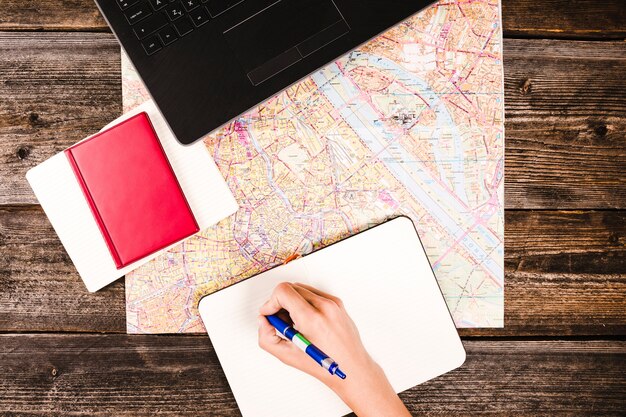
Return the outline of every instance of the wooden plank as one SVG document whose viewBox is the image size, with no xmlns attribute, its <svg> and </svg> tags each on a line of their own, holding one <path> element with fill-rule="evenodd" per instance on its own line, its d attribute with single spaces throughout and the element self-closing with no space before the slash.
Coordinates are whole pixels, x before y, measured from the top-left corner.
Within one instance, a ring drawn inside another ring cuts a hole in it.
<svg viewBox="0 0 626 417">
<path fill-rule="evenodd" d="M 530 0 L 502 0 L 504 36 L 531 36 L 538 37 L 623 39 L 626 35 L 626 13 L 621 0 L 545 0 L 540 3 Z M 107 31 L 108 27 L 100 15 L 93 0 L 38 0 L 27 2 L 16 0 L 3 0 L 3 14 L 0 18 L 0 30 L 26 30 Z"/>
<path fill-rule="evenodd" d="M 69 258 L 41 209 L 37 207 L 27 209 L 0 208 L 0 330 L 24 331 L 25 330 L 113 332 L 125 332 L 126 325 L 124 288 L 123 279 L 95 293 L 89 293 L 80 279 Z"/>
<path fill-rule="evenodd" d="M 504 52 L 506 123 L 505 127 L 506 149 L 505 199 L 507 208 L 552 208 L 556 209 L 603 208 L 626 208 L 626 73 L 626 42 L 617 43 L 507 40 Z"/>
<path fill-rule="evenodd" d="M 210 342 L 206 336 L 177 336 L 173 337 L 110 335 L 0 335 L 0 372 L 11 377 L 1 379 L 0 413 L 73 414 L 102 413 L 120 415 L 148 414 L 158 410 L 160 415 L 190 415 L 233 416 L 239 415 L 234 399 Z M 608 413 L 618 414 L 626 408 L 626 341 L 490 341 L 466 340 L 467 360 L 461 368 L 405 392 L 401 396 L 414 416 L 429 413 L 458 413 L 475 415 L 481 413 L 511 414 Z"/>
<path fill-rule="evenodd" d="M 235 402 L 208 337 L 184 337 L 105 335 L 0 335 L 0 369 L 11 377 L 0 379 L 0 414 L 7 412 L 21 412 L 39 414 L 80 415 L 94 413 L 112 415 L 145 415 L 157 412 L 161 415 L 201 415 L 230 416 L 239 415 Z"/>
<path fill-rule="evenodd" d="M 608 39 L 622 39 L 626 37 L 626 9 L 622 0 L 543 0 L 539 2 L 532 0 L 502 0 L 503 14 L 503 24 L 505 36 L 512 36 L 554 38 L 585 38 Z"/>
<path fill-rule="evenodd" d="M 88 135 L 95 133 L 107 123 L 121 114 L 120 49 L 110 34 L 86 34 L 0 33 L 0 179 L 0 204 L 20 204 L 37 203 L 26 181 L 25 174 L 27 170 Z"/>
<path fill-rule="evenodd" d="M 507 210 L 505 220 L 505 328 L 496 330 L 478 329 L 461 329 L 461 335 L 519 336 L 554 335 L 626 335 L 626 211 L 615 212 L 605 211 L 583 212 L 533 211 L 515 211 Z"/>
<path fill-rule="evenodd" d="M 626 64 L 626 42 L 587 42 L 520 40 L 505 40 L 506 163 L 506 207 L 511 208 L 626 208 L 626 113 L 626 80 L 623 69 Z M 0 33 L 0 153 L 3 162 L 0 166 L 0 205 L 35 204 L 36 200 L 24 178 L 28 169 L 84 137 L 95 132 L 121 113 L 121 99 L 119 50 L 111 34 Z"/>
<path fill-rule="evenodd" d="M 595 212 L 507 211 L 505 249 L 505 329 L 462 330 L 461 334 L 467 336 L 615 335 L 626 335 L 626 212 L 603 211 Z M 122 283 L 118 282 L 104 290 L 93 294 L 87 292 L 41 210 L 37 208 L 25 209 L 0 209 L 0 331 L 38 331 L 125 332 L 125 309 Z"/>
<path fill-rule="evenodd" d="M 432 411 L 453 415 L 474 415 L 480 413 L 503 415 L 550 415 L 573 414 L 587 415 L 620 414 L 626 407 L 626 381 L 624 377 L 626 353 L 626 342 L 612 342 L 592 341 L 588 342 L 530 341 L 507 342 L 499 341 L 463 341 L 468 355 L 465 365 L 457 370 L 408 391 L 401 395 L 413 415 L 423 415 Z"/>
<path fill-rule="evenodd" d="M 33 0 L 26 2 L 18 0 L 3 0 L 3 13 L 0 19 L 0 30 L 38 31 L 42 30 L 51 31 L 110 31 L 93 0 Z"/>
</svg>

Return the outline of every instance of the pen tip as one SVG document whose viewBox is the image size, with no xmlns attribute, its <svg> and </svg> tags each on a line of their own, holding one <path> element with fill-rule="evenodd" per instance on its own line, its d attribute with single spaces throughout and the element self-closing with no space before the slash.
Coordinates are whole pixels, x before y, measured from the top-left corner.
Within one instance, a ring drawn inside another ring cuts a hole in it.
<svg viewBox="0 0 626 417">
<path fill-rule="evenodd" d="M 335 375 L 339 376 L 342 379 L 346 379 L 346 375 L 339 369 L 336 369 L 335 371 Z"/>
</svg>

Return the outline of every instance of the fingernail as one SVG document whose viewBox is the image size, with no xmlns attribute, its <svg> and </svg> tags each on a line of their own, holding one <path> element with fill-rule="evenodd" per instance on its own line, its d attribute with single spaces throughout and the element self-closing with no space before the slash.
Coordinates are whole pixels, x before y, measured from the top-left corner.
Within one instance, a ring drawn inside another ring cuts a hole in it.
<svg viewBox="0 0 626 417">
<path fill-rule="evenodd" d="M 258 316 L 257 318 L 258 326 L 260 327 L 264 324 L 263 321 L 264 319 L 265 321 L 265 318 L 261 316 Z"/>
</svg>

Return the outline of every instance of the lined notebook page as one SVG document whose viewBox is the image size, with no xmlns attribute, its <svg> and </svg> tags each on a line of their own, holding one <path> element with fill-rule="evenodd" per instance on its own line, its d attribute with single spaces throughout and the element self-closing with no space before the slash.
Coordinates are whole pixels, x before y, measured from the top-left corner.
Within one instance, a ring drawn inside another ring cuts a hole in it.
<svg viewBox="0 0 626 417">
<path fill-rule="evenodd" d="M 284 281 L 304 282 L 342 298 L 348 312 L 356 323 L 366 348 L 385 371 L 395 389 L 399 392 L 460 366 L 465 358 L 465 353 L 445 303 L 413 225 L 408 218 L 398 218 L 300 259 L 262 274 L 203 298 L 198 308 L 239 406 L 244 416 L 341 416 L 350 411 L 337 397 L 314 379 L 283 364 L 258 347 L 256 318 L 259 306 L 267 299 L 276 285 Z"/>
</svg>

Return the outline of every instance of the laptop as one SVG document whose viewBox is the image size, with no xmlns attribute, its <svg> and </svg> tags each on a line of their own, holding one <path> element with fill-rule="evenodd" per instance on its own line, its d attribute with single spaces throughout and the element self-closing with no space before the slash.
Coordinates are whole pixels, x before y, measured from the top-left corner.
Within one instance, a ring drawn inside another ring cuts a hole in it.
<svg viewBox="0 0 626 417">
<path fill-rule="evenodd" d="M 261 102 L 426 7 L 433 0 L 95 0 L 98 6 L 129 57 L 178 141 L 183 144 L 190 144 L 220 127 Z"/>
</svg>

